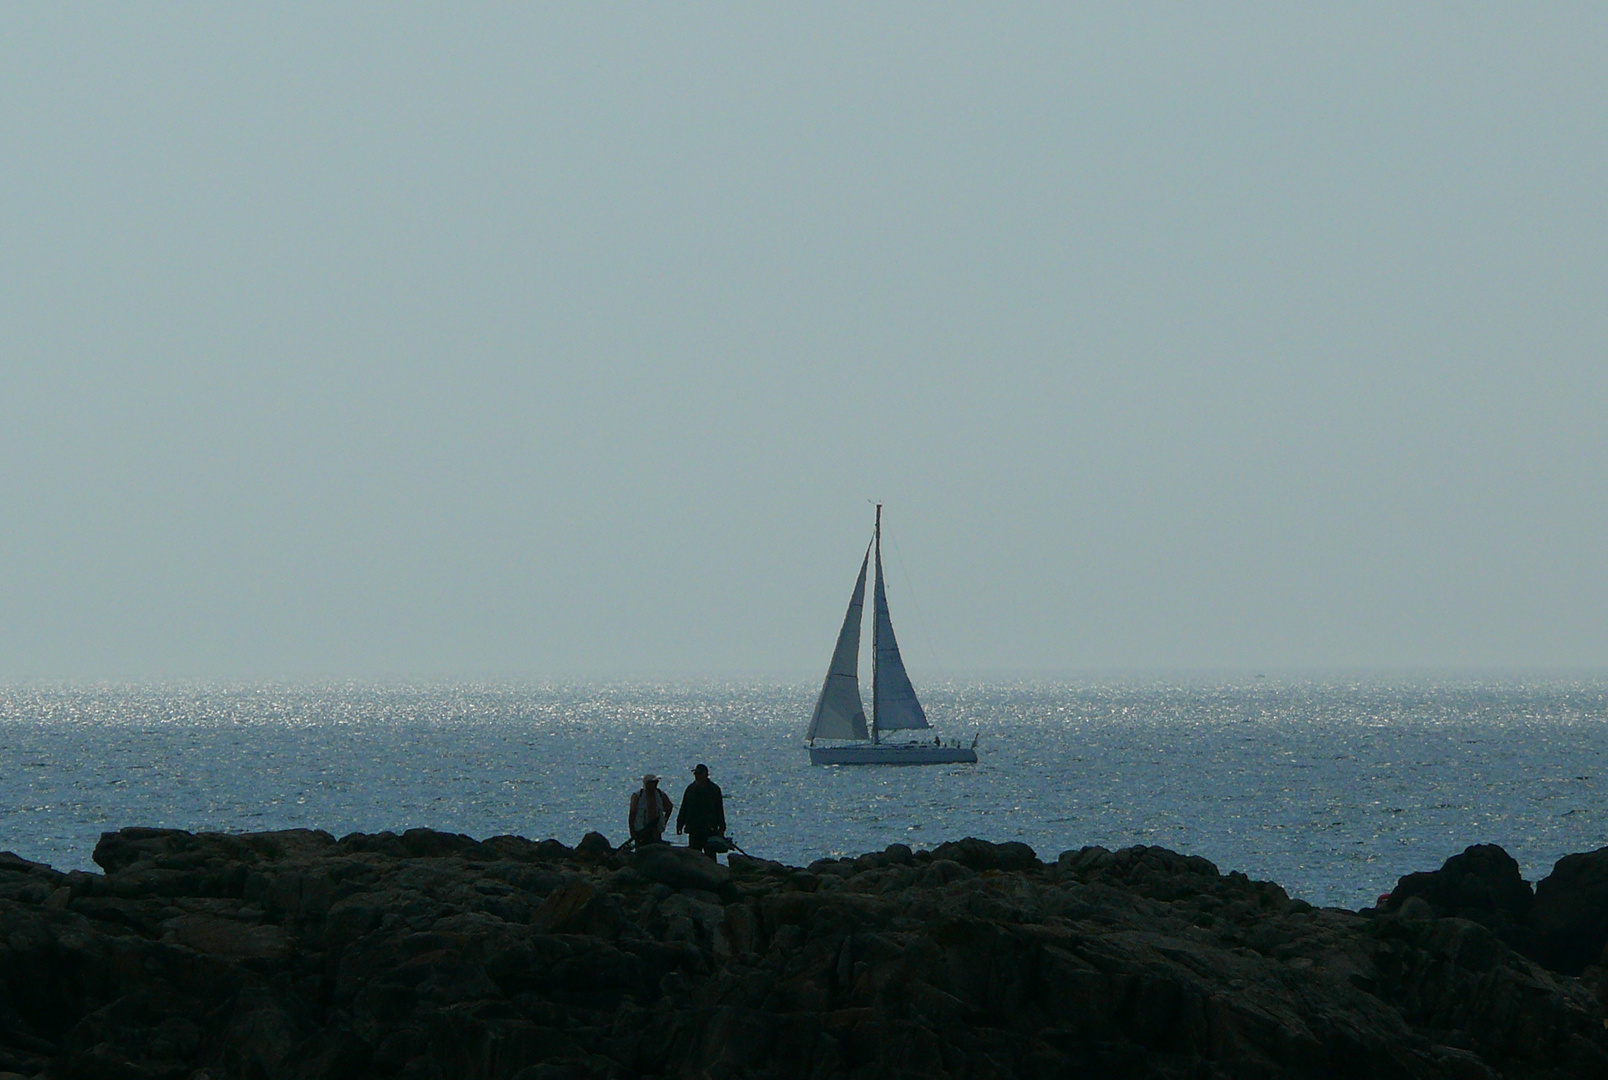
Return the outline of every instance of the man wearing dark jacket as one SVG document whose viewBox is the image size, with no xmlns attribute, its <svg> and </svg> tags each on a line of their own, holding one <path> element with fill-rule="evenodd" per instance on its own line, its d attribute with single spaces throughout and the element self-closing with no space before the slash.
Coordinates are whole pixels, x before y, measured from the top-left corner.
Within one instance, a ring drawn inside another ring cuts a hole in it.
<svg viewBox="0 0 1608 1080">
<path fill-rule="evenodd" d="M 694 769 L 694 782 L 687 787 L 676 820 L 676 834 L 686 832 L 689 838 L 689 848 L 703 852 L 713 859 L 715 855 L 705 849 L 710 836 L 724 835 L 726 827 L 721 789 L 709 779 L 709 768 L 700 762 Z"/>
</svg>

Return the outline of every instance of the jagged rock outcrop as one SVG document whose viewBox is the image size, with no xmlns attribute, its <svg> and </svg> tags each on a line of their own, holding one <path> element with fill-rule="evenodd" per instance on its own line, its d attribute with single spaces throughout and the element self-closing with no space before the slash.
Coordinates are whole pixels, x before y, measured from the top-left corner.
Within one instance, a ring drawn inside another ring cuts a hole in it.
<svg viewBox="0 0 1608 1080">
<path fill-rule="evenodd" d="M 1487 927 L 1514 948 L 1531 956 L 1531 935 L 1525 925 L 1535 895 L 1530 884 L 1523 879 L 1517 861 L 1497 844 L 1484 844 L 1467 847 L 1464 852 L 1448 859 L 1438 871 L 1412 873 L 1401 878 L 1384 903 L 1386 910 L 1397 911 L 1415 897 L 1427 904 L 1433 916 L 1467 919 Z"/>
<path fill-rule="evenodd" d="M 1555 972 L 1570 975 L 1588 974 L 1593 982 L 1602 981 L 1608 964 L 1608 848 L 1563 857 L 1534 889 L 1521 876 L 1517 862 L 1497 845 L 1474 845 L 1447 860 L 1439 870 L 1405 875 L 1385 900 L 1383 910 L 1411 918 L 1418 909 L 1431 918 L 1464 918 L 1488 927 L 1509 946 Z"/>
<path fill-rule="evenodd" d="M 1471 920 L 1313 909 L 1274 886 L 1159 848 L 1081 849 L 1046 865 L 1026 846 L 964 839 L 921 853 L 903 846 L 801 869 L 734 855 L 727 867 L 667 846 L 632 855 L 591 836 L 578 848 L 505 836 L 484 841 L 423 830 L 344 837 L 301 831 L 234 836 L 131 828 L 105 836 L 95 854 L 106 874 L 68 873 L 0 855 L 0 1074 L 166 1080 L 377 1077 L 566 1080 L 595 1077 L 1179 1077 L 1599 1077 L 1608 1074 L 1608 1039 L 1601 1003 L 1582 981 L 1553 973 L 1509 949 L 1489 928 Z"/>
<path fill-rule="evenodd" d="M 1527 921 L 1531 936 L 1530 953 L 1543 963 L 1568 974 L 1579 974 L 1591 966 L 1608 967 L 1608 847 L 1592 852 L 1567 855 L 1556 863 L 1552 872 L 1537 885 Z"/>
</svg>

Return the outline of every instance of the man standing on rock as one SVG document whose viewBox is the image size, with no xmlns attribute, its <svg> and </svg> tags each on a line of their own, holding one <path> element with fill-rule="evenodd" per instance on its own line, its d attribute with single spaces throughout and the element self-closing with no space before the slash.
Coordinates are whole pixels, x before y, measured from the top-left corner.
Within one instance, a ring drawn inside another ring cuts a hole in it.
<svg viewBox="0 0 1608 1080">
<path fill-rule="evenodd" d="M 642 788 L 631 796 L 628 823 L 631 837 L 638 849 L 646 844 L 662 842 L 662 835 L 673 805 L 669 797 L 658 788 L 658 776 L 650 773 L 642 777 Z"/>
<path fill-rule="evenodd" d="M 724 835 L 726 827 L 721 789 L 709 779 L 709 770 L 705 764 L 699 763 L 694 768 L 694 782 L 685 789 L 682 805 L 676 819 L 676 833 L 681 834 L 684 830 L 689 838 L 689 848 L 703 852 L 713 859 L 716 855 L 706 849 L 710 836 Z"/>
</svg>

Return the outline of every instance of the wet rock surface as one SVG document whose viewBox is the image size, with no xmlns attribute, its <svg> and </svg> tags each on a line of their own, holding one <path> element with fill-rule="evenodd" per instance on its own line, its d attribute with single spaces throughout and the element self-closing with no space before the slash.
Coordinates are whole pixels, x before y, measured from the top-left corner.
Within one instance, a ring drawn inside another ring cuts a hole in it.
<svg viewBox="0 0 1608 1080">
<path fill-rule="evenodd" d="M 1608 1034 L 1590 963 L 1584 979 L 1546 969 L 1498 936 L 1521 925 L 1538 940 L 1594 941 L 1606 904 L 1603 852 L 1574 858 L 1564 877 L 1520 901 L 1501 858 L 1483 851 L 1434 882 L 1416 882 L 1378 913 L 1312 908 L 1279 888 L 1161 848 L 1081 849 L 1047 863 L 1025 846 L 962 839 L 923 853 L 904 847 L 797 868 L 735 855 L 727 867 L 670 847 L 623 854 L 591 835 L 576 849 L 509 836 L 482 841 L 423 830 L 341 838 L 312 830 L 227 836 L 132 828 L 104 836 L 94 855 L 106 874 L 66 873 L 0 854 L 0 1075 L 192 1080 L 370 1077 L 578 1080 L 593 1077 L 1258 1077 L 1608 1077 Z"/>
</svg>

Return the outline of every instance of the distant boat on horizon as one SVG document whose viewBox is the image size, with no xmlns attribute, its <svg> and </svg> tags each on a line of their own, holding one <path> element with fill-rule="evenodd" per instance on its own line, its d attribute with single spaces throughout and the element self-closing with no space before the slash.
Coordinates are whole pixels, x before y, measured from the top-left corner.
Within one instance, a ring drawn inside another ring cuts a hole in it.
<svg viewBox="0 0 1608 1080">
<path fill-rule="evenodd" d="M 882 505 L 878 504 L 873 538 L 864 557 L 827 674 L 806 735 L 812 765 L 851 765 L 860 764 L 917 765 L 977 762 L 975 737 L 970 747 L 923 742 L 883 743 L 882 732 L 931 729 L 906 671 L 892 627 L 885 592 L 880 546 Z M 868 728 L 858 682 L 858 663 L 866 576 L 874 555 L 875 569 L 873 640 L 873 676 L 872 717 Z M 833 745 L 815 746 L 816 739 L 844 740 Z"/>
</svg>

